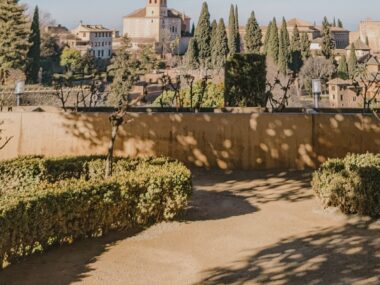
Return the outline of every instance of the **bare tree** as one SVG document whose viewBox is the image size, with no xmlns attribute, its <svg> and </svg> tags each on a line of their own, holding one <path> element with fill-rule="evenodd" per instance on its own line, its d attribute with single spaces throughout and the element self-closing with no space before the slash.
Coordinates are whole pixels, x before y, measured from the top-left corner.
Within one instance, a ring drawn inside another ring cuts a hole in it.
<svg viewBox="0 0 380 285">
<path fill-rule="evenodd" d="M 354 89 L 357 95 L 363 97 L 363 110 L 366 111 L 371 109 L 372 104 L 380 94 L 380 72 L 369 72 L 366 65 L 362 65 L 357 68 L 357 70 L 353 79 L 353 83 Z"/>
<path fill-rule="evenodd" d="M 7 144 L 13 139 L 13 136 L 9 137 L 3 137 L 2 134 L 4 130 L 1 127 L 2 125 L 3 127 L 4 123 L 3 121 L 0 121 L 0 146 L 0 150 L 4 149 Z"/>
</svg>

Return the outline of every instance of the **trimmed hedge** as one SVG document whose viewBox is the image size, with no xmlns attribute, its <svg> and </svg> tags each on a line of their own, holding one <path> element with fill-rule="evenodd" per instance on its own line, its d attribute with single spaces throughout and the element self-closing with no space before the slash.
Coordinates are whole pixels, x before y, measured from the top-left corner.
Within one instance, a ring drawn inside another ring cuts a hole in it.
<svg viewBox="0 0 380 285">
<path fill-rule="evenodd" d="M 317 197 L 320 198 L 325 207 L 338 207 L 344 214 L 357 214 L 374 217 L 380 217 L 380 154 L 375 155 L 367 153 L 367 154 L 358 155 L 352 154 L 343 159 L 333 159 L 329 160 L 321 166 L 319 170 L 314 173 L 312 185 Z"/>
<path fill-rule="evenodd" d="M 185 207 L 188 199 L 192 192 L 191 173 L 184 165 L 176 161 L 163 158 L 134 160 L 117 158 L 114 163 L 114 176 L 106 179 L 104 175 L 104 158 L 98 157 L 87 157 L 52 159 L 45 159 L 41 157 L 28 157 L 8 161 L 0 162 L 0 185 L 5 185 L 0 194 L 0 266 L 36 252 L 42 251 L 52 246 L 70 243 L 79 239 L 101 236 L 111 230 L 118 230 L 140 225 L 148 225 L 153 223 L 172 219 L 179 211 Z"/>
</svg>

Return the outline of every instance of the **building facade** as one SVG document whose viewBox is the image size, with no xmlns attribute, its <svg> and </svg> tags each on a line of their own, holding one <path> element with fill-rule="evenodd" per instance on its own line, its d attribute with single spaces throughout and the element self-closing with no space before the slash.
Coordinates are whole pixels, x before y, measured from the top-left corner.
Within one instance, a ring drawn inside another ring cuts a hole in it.
<svg viewBox="0 0 380 285">
<path fill-rule="evenodd" d="M 167 0 L 147 0 L 146 7 L 137 10 L 124 17 L 123 22 L 123 35 L 126 35 L 130 38 L 133 48 L 137 49 L 146 45 L 152 45 L 157 50 L 162 49 L 165 43 L 169 41 L 174 41 L 178 39 L 180 40 L 190 34 L 190 23 L 191 19 L 183 13 L 180 12 L 174 9 L 169 9 L 167 5 Z"/>
<path fill-rule="evenodd" d="M 380 53 L 380 21 L 366 20 L 360 22 L 359 29 L 359 37 L 362 42 L 367 43 L 374 53 Z"/>
</svg>

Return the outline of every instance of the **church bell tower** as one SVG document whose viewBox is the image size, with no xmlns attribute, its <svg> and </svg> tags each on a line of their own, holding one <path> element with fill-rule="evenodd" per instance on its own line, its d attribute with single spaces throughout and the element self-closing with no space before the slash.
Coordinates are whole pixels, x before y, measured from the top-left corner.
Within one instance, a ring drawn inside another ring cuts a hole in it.
<svg viewBox="0 0 380 285">
<path fill-rule="evenodd" d="M 167 0 L 147 0 L 146 15 L 146 17 L 155 17 L 153 18 L 160 17 L 167 17 L 168 14 L 167 9 Z"/>
</svg>

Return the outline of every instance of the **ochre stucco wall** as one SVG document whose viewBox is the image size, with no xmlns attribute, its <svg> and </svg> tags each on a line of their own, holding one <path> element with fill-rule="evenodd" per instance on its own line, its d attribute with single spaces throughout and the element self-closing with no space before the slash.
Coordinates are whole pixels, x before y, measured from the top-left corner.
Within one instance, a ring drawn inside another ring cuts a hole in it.
<svg viewBox="0 0 380 285">
<path fill-rule="evenodd" d="M 157 114 L 129 114 L 128 117 L 133 117 L 134 121 L 121 129 L 116 145 L 116 154 L 126 156 L 139 156 L 162 155 L 174 157 L 190 165 L 209 168 L 258 170 L 263 169 L 295 169 L 314 168 L 330 157 L 341 157 L 349 153 L 380 152 L 380 121 L 373 116 L 353 115 L 254 114 L 177 114 L 159 113 Z M 110 133 L 108 114 L 80 113 L 0 113 L 0 121 L 4 121 L 5 135 L 14 137 L 8 146 L 0 152 L 0 159 L 12 158 L 21 155 L 34 155 L 41 154 L 49 156 L 106 154 Z"/>
</svg>

